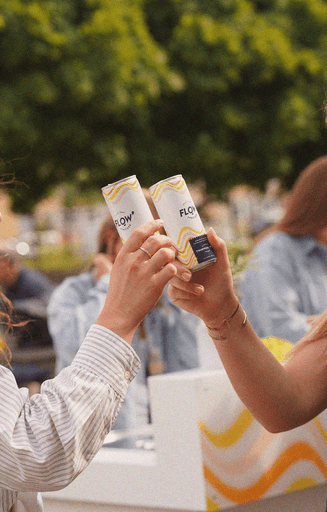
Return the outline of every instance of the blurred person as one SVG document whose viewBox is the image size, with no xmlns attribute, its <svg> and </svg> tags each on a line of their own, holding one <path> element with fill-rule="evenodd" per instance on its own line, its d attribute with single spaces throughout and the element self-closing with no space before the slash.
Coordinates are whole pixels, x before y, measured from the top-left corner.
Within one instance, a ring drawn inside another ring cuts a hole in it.
<svg viewBox="0 0 327 512">
<path fill-rule="evenodd" d="M 53 283 L 41 272 L 24 266 L 19 257 L 14 251 L 0 251 L 0 286 L 3 292 L 13 305 L 15 322 L 21 324 L 19 329 L 12 329 L 9 333 L 5 333 L 3 328 L 1 335 L 5 337 L 13 352 L 44 347 L 52 347 L 52 341 L 47 327 L 46 310 L 49 299 L 54 287 Z M 36 390 L 40 383 L 53 374 L 51 369 L 42 367 L 34 360 L 29 363 L 12 363 L 12 369 L 19 385 L 26 385 Z"/>
<path fill-rule="evenodd" d="M 284 212 L 284 195 L 282 191 L 281 182 L 278 178 L 272 178 L 267 181 L 265 185 L 265 191 L 258 201 L 258 205 L 256 218 L 253 219 L 252 228 L 252 237 L 255 238 L 261 233 L 270 228 L 280 220 Z"/>
<path fill-rule="evenodd" d="M 158 220 L 150 222 L 135 230 L 117 256 L 111 271 L 110 283 L 103 307 L 88 333 L 71 365 L 60 372 L 58 376 L 43 383 L 39 394 L 29 397 L 26 389 L 18 388 L 11 370 L 0 364 L 0 512 L 8 512 L 14 503 L 21 500 L 27 512 L 39 512 L 43 510 L 41 497 L 37 492 L 57 490 L 66 486 L 88 465 L 102 445 L 117 416 L 129 385 L 137 373 L 140 362 L 131 345 L 136 328 L 158 301 L 168 281 L 174 276 L 181 265 L 175 259 L 176 251 L 169 237 L 155 234 L 164 224 Z M 10 324 L 11 302 L 2 295 L 2 299 L 7 305 L 8 313 L 1 313 L 1 320 Z M 4 360 L 7 353 L 6 346 L 2 346 L 1 353 Z M 183 267 L 182 274 L 191 277 L 191 273 Z M 150 259 L 142 249 L 152 254 Z"/>
<path fill-rule="evenodd" d="M 123 406 L 114 428 L 127 431 L 148 424 L 150 420 L 150 413 L 147 383 L 147 377 L 151 375 L 196 368 L 199 363 L 196 329 L 199 323 L 198 318 L 183 311 L 170 301 L 165 290 L 160 301 L 141 323 L 134 335 L 133 346 L 141 361 L 141 369 L 129 389 Z M 98 315 L 104 303 L 110 279 L 111 270 L 122 243 L 112 218 L 109 212 L 100 229 L 98 240 L 98 251 L 93 260 L 93 264 L 89 270 L 79 275 L 66 278 L 53 292 L 48 309 L 48 325 L 54 344 L 56 355 L 56 369 L 57 373 L 70 364 L 79 348 L 88 330 Z M 149 193 L 144 191 L 154 216 L 158 216 Z M 134 441 L 127 440 L 123 446 L 130 446 Z"/>
<path fill-rule="evenodd" d="M 7 252 L 0 250 L 0 285 L 2 290 L 6 296 L 12 303 L 16 311 L 20 311 L 28 315 L 45 316 L 48 302 L 54 287 L 53 283 L 41 272 L 31 268 L 24 267 L 19 260 L 18 255 L 11 251 Z"/>
<path fill-rule="evenodd" d="M 228 198 L 229 203 L 233 220 L 233 226 L 235 233 L 237 233 L 239 238 L 246 240 L 250 239 L 254 236 L 255 228 L 259 213 L 259 208 L 261 196 L 258 190 L 247 185 L 238 185 L 230 190 Z"/>
<path fill-rule="evenodd" d="M 208 197 L 207 201 L 206 201 L 201 210 L 201 217 L 203 221 L 205 228 L 211 226 L 227 243 L 235 239 L 235 232 L 233 228 L 232 212 L 228 204 L 217 200 L 213 198 Z"/>
<path fill-rule="evenodd" d="M 313 162 L 302 172 L 288 195 L 283 216 L 276 225 L 262 236 L 254 247 L 251 259 L 240 284 L 240 300 L 258 337 L 275 336 L 295 343 L 308 332 L 314 319 L 327 308 L 327 157 L 323 156 Z"/>
</svg>

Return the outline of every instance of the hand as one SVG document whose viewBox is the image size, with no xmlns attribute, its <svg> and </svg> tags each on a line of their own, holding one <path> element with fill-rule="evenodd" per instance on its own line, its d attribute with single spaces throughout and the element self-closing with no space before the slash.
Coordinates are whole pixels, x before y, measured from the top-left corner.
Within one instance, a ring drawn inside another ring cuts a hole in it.
<svg viewBox="0 0 327 512">
<path fill-rule="evenodd" d="M 169 280 L 177 274 L 177 267 L 173 264 L 177 252 L 171 239 L 167 236 L 156 234 L 163 225 L 162 220 L 153 220 L 138 228 L 132 233 L 119 252 L 115 260 L 111 273 L 110 283 L 104 307 L 97 321 L 98 324 L 105 326 L 131 343 L 133 335 L 138 325 L 156 304 Z M 139 247 L 144 248 L 150 253 L 151 257 Z"/>
<path fill-rule="evenodd" d="M 112 268 L 113 264 L 107 255 L 103 253 L 99 253 L 94 256 L 93 261 L 93 267 L 92 274 L 95 280 L 99 280 L 104 274 L 111 273 Z"/>
<path fill-rule="evenodd" d="M 208 239 L 217 257 L 217 261 L 211 265 L 199 271 L 193 273 L 191 281 L 187 282 L 180 279 L 179 275 L 174 276 L 169 283 L 168 293 L 172 301 L 181 308 L 200 317 L 206 324 L 212 327 L 219 326 L 223 320 L 229 317 L 237 306 L 238 300 L 233 290 L 233 286 L 232 275 L 226 246 L 223 240 L 217 237 L 213 229 L 211 228 L 207 232 Z"/>
</svg>

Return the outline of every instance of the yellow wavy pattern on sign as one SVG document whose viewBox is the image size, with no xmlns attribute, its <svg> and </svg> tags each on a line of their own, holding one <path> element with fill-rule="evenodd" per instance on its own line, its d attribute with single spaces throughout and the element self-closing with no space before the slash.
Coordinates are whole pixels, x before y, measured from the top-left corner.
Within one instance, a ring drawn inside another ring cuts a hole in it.
<svg viewBox="0 0 327 512">
<path fill-rule="evenodd" d="M 306 488 L 312 486 L 316 485 L 319 483 L 317 481 L 311 478 L 302 478 L 296 481 L 288 487 L 285 491 L 287 493 L 289 493 Z"/>
<path fill-rule="evenodd" d="M 226 448 L 231 446 L 239 440 L 244 434 L 254 420 L 250 412 L 245 408 L 240 414 L 236 420 L 228 429 L 221 433 L 214 433 L 207 429 L 201 421 L 200 424 L 200 428 L 211 443 L 218 448 Z"/>
<path fill-rule="evenodd" d="M 220 508 L 208 495 L 207 497 L 207 512 L 215 512 L 220 510 Z"/>
<path fill-rule="evenodd" d="M 152 192 L 152 196 L 154 201 L 158 201 L 160 198 L 158 197 L 160 193 L 161 192 L 162 192 L 161 196 L 166 190 L 173 189 L 179 192 L 183 189 L 184 185 L 184 181 L 180 178 L 176 183 L 168 182 L 162 183 L 156 186 Z"/>
<path fill-rule="evenodd" d="M 217 476 L 212 473 L 208 467 L 204 465 L 204 469 L 205 479 L 217 490 L 228 499 L 235 503 L 240 504 L 255 500 L 261 499 L 267 492 L 277 481 L 285 471 L 289 469 L 292 465 L 299 461 L 304 460 L 310 461 L 319 468 L 327 479 L 327 468 L 319 455 L 311 446 L 304 442 L 298 442 L 289 447 L 282 453 L 278 459 L 262 476 L 257 482 L 244 489 L 237 489 L 230 486 L 221 481 Z"/>
<path fill-rule="evenodd" d="M 113 186 L 113 188 L 108 192 L 104 192 L 104 195 L 108 200 L 113 201 L 114 199 L 121 190 L 124 189 L 119 199 L 123 196 L 128 189 L 132 189 L 137 190 L 139 186 L 137 179 L 136 178 L 133 182 L 123 183 L 119 185 Z"/>
</svg>

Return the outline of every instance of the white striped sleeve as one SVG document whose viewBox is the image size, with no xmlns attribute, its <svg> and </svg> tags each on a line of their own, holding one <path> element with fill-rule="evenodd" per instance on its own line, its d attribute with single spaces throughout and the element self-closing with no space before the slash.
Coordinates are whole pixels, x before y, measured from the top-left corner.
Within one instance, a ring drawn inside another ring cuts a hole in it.
<svg viewBox="0 0 327 512">
<path fill-rule="evenodd" d="M 70 367 L 66 368 L 55 378 L 44 383 L 39 394 L 33 396 L 29 401 L 27 389 L 17 389 L 13 374 L 7 369 L 0 366 L 0 488 L 16 491 L 47 491 L 59 489 L 69 484 L 86 466 L 101 447 L 105 436 L 109 431 L 119 411 L 129 384 L 137 373 L 140 362 L 134 351 L 126 342 L 110 331 L 100 325 L 93 325 Z"/>
</svg>

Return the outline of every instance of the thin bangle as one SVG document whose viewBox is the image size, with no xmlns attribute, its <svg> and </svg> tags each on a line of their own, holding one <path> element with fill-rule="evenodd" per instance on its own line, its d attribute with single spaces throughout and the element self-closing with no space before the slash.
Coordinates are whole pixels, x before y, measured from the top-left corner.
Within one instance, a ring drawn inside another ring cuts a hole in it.
<svg viewBox="0 0 327 512">
<path fill-rule="evenodd" d="M 231 316 L 224 320 L 223 321 L 221 327 L 211 327 L 207 325 L 206 325 L 208 333 L 212 339 L 221 341 L 227 339 L 226 335 L 219 334 L 219 332 L 226 324 L 229 328 L 230 326 L 230 322 L 232 319 L 236 314 L 239 309 L 240 305 L 239 301 L 238 304 Z M 242 327 L 246 326 L 247 320 L 247 315 L 245 311 L 243 309 L 244 317 L 241 326 Z M 217 334 L 217 336 L 214 335 Z"/>
</svg>

